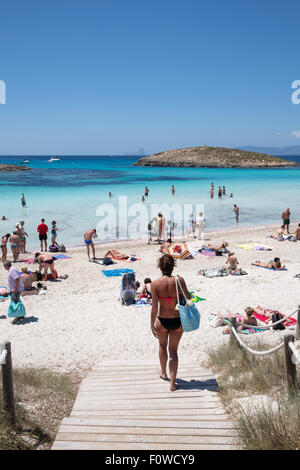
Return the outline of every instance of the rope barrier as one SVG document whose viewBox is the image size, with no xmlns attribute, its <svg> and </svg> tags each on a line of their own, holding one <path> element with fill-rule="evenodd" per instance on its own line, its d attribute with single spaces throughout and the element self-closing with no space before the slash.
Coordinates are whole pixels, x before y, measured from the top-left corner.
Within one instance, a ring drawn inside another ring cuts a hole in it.
<svg viewBox="0 0 300 470">
<path fill-rule="evenodd" d="M 246 345 L 241 339 L 235 329 L 236 328 L 232 328 L 231 330 L 234 334 L 240 345 L 246 349 L 247 351 L 252 353 L 256 355 L 265 355 L 270 354 L 280 349 L 284 346 L 284 342 L 283 342 L 271 349 L 266 351 L 256 351 Z"/>
<path fill-rule="evenodd" d="M 285 321 L 293 315 L 299 311 L 297 310 L 294 311 L 280 320 L 278 320 L 278 321 L 265 326 L 260 326 L 248 325 L 237 321 L 237 323 L 240 327 L 241 326 L 253 329 L 262 329 L 266 330 L 272 328 L 272 327 L 281 323 Z"/>
</svg>

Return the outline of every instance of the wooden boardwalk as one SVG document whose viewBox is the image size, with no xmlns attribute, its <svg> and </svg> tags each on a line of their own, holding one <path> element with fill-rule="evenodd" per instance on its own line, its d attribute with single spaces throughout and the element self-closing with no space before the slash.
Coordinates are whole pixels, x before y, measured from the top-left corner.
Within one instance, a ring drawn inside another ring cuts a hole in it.
<svg viewBox="0 0 300 470">
<path fill-rule="evenodd" d="M 174 450 L 235 449 L 234 440 L 235 430 L 224 410 L 217 395 L 217 382 L 211 372 L 187 361 L 180 361 L 177 381 L 181 388 L 173 392 L 169 392 L 169 383 L 158 378 L 159 367 L 150 363 L 114 362 L 103 362 L 96 366 L 82 382 L 71 415 L 63 420 L 52 448 L 54 450 Z"/>
</svg>

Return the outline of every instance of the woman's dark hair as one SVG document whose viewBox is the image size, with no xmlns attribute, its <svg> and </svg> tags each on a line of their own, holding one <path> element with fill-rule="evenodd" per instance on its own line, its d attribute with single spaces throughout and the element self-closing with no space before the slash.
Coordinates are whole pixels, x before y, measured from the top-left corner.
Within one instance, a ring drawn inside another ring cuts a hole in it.
<svg viewBox="0 0 300 470">
<path fill-rule="evenodd" d="M 150 284 L 152 282 L 150 278 L 145 278 L 144 280 L 144 284 Z"/>
<path fill-rule="evenodd" d="M 7 238 L 11 237 L 10 236 L 10 234 L 8 233 L 4 236 Z"/>
<path fill-rule="evenodd" d="M 158 266 L 160 269 L 163 275 L 166 274 L 171 274 L 173 270 L 175 265 L 175 261 L 173 257 L 167 254 L 164 254 L 158 261 Z"/>
<path fill-rule="evenodd" d="M 275 257 L 274 260 L 274 262 L 280 261 L 280 258 L 279 257 Z"/>
</svg>

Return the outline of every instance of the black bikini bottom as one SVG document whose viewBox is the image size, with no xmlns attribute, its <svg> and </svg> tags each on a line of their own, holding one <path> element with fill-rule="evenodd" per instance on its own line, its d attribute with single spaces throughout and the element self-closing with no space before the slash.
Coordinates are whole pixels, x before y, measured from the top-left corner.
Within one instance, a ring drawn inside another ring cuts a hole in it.
<svg viewBox="0 0 300 470">
<path fill-rule="evenodd" d="M 164 328 L 168 330 L 175 330 L 179 328 L 180 328 L 181 324 L 180 317 L 170 318 L 166 318 L 158 317 L 159 320 Z"/>
</svg>

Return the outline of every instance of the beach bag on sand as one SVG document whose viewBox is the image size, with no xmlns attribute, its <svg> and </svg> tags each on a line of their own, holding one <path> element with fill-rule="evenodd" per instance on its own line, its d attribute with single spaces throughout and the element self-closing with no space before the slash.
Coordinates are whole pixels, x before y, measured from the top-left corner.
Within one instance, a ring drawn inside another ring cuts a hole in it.
<svg viewBox="0 0 300 470">
<path fill-rule="evenodd" d="M 274 312 L 272 315 L 272 323 L 274 323 L 284 318 L 279 312 Z M 273 330 L 284 330 L 285 328 L 285 327 L 282 322 L 277 325 L 273 326 Z"/>
<path fill-rule="evenodd" d="M 56 245 L 52 245 L 49 247 L 49 251 L 52 252 L 58 252 L 58 247 Z"/>
<path fill-rule="evenodd" d="M 224 318 L 225 317 L 214 314 L 210 314 L 208 318 L 209 322 L 209 325 L 214 328 L 219 327 L 224 325 Z"/>
<path fill-rule="evenodd" d="M 200 314 L 195 304 L 191 301 L 187 299 L 185 295 L 179 280 L 178 276 L 176 275 L 175 280 L 177 295 L 177 304 L 176 308 L 179 312 L 181 322 L 184 332 L 190 332 L 195 330 L 199 328 L 200 322 Z M 185 300 L 185 305 L 180 304 L 179 290 L 180 290 Z"/>
<path fill-rule="evenodd" d="M 121 285 L 120 296 L 120 301 L 122 305 L 126 305 L 126 306 L 130 305 L 135 304 L 136 293 L 135 274 L 136 273 L 125 273 L 122 279 Z"/>
<path fill-rule="evenodd" d="M 12 297 L 8 310 L 7 316 L 10 317 L 24 317 L 26 314 L 26 310 L 24 305 L 20 299 L 16 302 L 14 300 L 14 295 L 12 295 Z"/>
</svg>

